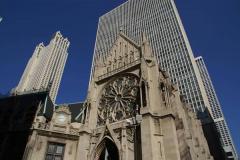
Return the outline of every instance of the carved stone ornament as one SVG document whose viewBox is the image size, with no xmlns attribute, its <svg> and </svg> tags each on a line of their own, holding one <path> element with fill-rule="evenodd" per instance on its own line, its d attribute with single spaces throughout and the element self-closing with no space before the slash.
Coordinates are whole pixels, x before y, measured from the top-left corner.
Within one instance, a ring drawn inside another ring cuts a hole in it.
<svg viewBox="0 0 240 160">
<path fill-rule="evenodd" d="M 71 114 L 70 110 L 69 112 L 69 107 L 67 106 L 61 105 L 63 106 L 59 106 L 56 110 L 55 113 L 56 111 L 54 118 L 55 116 L 54 120 L 55 118 L 55 123 L 63 125 L 66 125 L 69 119 L 69 117 Z"/>
<path fill-rule="evenodd" d="M 59 106 L 56 110 L 57 113 L 62 112 L 67 114 L 71 114 L 70 110 L 69 112 L 69 107 L 62 105 L 63 106 Z"/>
<path fill-rule="evenodd" d="M 134 76 L 124 76 L 116 79 L 107 84 L 103 90 L 100 100 L 98 110 L 98 124 L 100 125 L 105 124 L 107 120 L 110 123 L 115 122 L 131 117 L 134 109 L 137 103 L 138 89 L 138 78 Z"/>
</svg>

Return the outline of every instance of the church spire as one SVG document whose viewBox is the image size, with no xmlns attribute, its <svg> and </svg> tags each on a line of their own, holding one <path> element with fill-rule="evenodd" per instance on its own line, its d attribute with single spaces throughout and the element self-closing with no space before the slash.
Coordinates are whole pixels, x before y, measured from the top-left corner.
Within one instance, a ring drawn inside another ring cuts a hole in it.
<svg viewBox="0 0 240 160">
<path fill-rule="evenodd" d="M 152 50 L 150 46 L 150 44 L 144 31 L 142 34 L 142 47 L 141 45 L 142 51 L 142 56 L 147 59 L 154 57 L 153 56 Z"/>
</svg>

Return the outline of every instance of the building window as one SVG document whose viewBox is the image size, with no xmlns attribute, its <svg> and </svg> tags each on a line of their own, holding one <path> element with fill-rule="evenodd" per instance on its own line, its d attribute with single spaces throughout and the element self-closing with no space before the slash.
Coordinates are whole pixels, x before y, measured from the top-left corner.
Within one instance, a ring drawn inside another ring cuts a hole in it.
<svg viewBox="0 0 240 160">
<path fill-rule="evenodd" d="M 65 144 L 54 143 L 50 142 L 49 144 L 48 142 L 47 153 L 46 151 L 46 156 L 45 160 L 63 160 L 64 154 Z"/>
<path fill-rule="evenodd" d="M 142 107 L 146 107 L 147 106 L 146 93 L 145 83 L 143 81 L 141 87 L 142 101 Z"/>
</svg>

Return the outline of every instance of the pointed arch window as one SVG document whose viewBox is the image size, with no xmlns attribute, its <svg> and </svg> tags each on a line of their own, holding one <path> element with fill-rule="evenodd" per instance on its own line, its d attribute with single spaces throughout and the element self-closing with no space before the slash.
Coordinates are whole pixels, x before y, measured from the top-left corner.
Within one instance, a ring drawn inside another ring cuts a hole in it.
<svg viewBox="0 0 240 160">
<path fill-rule="evenodd" d="M 120 41 L 120 53 L 122 53 L 122 43 Z"/>
<path fill-rule="evenodd" d="M 146 107 L 147 106 L 146 93 L 146 88 L 145 83 L 146 82 L 142 81 L 141 86 L 141 92 L 142 98 L 141 96 L 142 103 L 142 107 Z"/>
<path fill-rule="evenodd" d="M 128 56 L 129 55 L 125 54 L 125 64 L 128 64 Z"/>
<path fill-rule="evenodd" d="M 134 52 L 132 50 L 130 53 L 130 63 L 134 61 Z"/>
<path fill-rule="evenodd" d="M 119 154 L 118 149 L 116 145 L 113 141 L 108 138 L 104 138 L 102 142 L 100 144 L 97 149 L 97 152 L 95 156 L 94 160 L 119 160 Z"/>
<path fill-rule="evenodd" d="M 126 55 L 128 53 L 128 49 L 126 44 L 125 46 L 125 51 L 124 51 Z"/>
<path fill-rule="evenodd" d="M 122 67 L 122 62 L 119 62 L 118 64 L 118 68 Z"/>
</svg>

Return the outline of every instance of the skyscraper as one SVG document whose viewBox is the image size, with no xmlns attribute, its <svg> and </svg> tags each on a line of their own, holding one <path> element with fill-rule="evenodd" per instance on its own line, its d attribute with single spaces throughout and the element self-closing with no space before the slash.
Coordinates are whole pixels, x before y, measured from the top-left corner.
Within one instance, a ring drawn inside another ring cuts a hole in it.
<svg viewBox="0 0 240 160">
<path fill-rule="evenodd" d="M 54 35 L 52 39 L 48 45 L 46 46 L 45 47 L 43 43 L 41 43 L 36 47 L 34 52 L 27 65 L 19 83 L 15 90 L 16 93 L 19 94 L 26 92 L 31 92 L 37 90 L 49 88 L 50 89 L 49 94 L 49 95 L 53 102 L 55 102 L 60 83 L 61 79 L 64 69 L 65 64 L 67 59 L 68 53 L 67 51 L 70 44 L 70 43 L 67 38 L 64 38 L 59 31 L 54 34 Z"/>
<path fill-rule="evenodd" d="M 235 149 L 231 136 L 222 111 L 221 106 L 218 99 L 212 82 L 206 66 L 204 61 L 202 57 L 200 56 L 196 58 L 195 59 L 200 72 L 201 77 L 203 81 L 204 85 L 206 91 L 213 117 L 215 123 L 218 131 L 220 134 L 221 140 L 223 147 L 227 154 L 229 158 L 236 158 L 237 155 Z"/>
<path fill-rule="evenodd" d="M 120 30 L 135 41 L 140 44 L 142 43 L 140 37 L 142 32 L 145 32 L 149 40 L 154 53 L 161 68 L 165 70 L 170 74 L 171 80 L 173 83 L 177 83 L 181 92 L 185 97 L 186 102 L 192 105 L 194 111 L 203 111 L 205 107 L 209 107 L 209 103 L 206 94 L 193 54 L 186 34 L 175 4 L 173 0 L 129 0 L 121 5 L 100 17 L 98 27 L 92 69 L 92 73 L 96 62 L 100 59 L 105 60 L 110 48 L 115 41 Z"/>
</svg>

